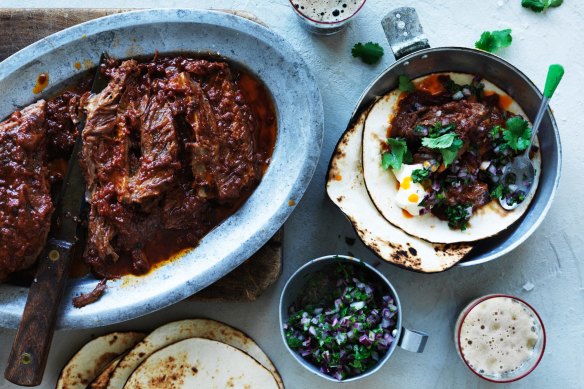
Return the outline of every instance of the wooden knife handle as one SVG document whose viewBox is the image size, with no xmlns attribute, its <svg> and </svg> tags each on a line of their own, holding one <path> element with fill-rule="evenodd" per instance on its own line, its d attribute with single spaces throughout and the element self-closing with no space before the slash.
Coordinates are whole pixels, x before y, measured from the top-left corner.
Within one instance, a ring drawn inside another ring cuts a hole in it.
<svg viewBox="0 0 584 389">
<path fill-rule="evenodd" d="M 12 383 L 23 386 L 37 386 L 41 384 L 56 323 L 56 319 L 69 271 L 70 259 L 72 255 L 72 248 L 69 243 L 60 241 L 49 241 L 42 254 L 36 276 L 31 285 L 22 318 L 19 325 L 5 372 L 5 378 Z"/>
</svg>

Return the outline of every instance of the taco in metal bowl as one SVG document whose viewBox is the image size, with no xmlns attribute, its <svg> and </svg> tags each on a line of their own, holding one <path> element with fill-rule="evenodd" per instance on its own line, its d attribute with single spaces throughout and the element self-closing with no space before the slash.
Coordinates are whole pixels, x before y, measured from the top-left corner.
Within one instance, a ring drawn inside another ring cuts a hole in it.
<svg viewBox="0 0 584 389">
<path fill-rule="evenodd" d="M 364 182 L 371 201 L 386 220 L 408 234 L 432 243 L 449 244 L 463 242 L 473 242 L 493 236 L 508 228 L 526 212 L 536 191 L 541 169 L 541 157 L 538 146 L 532 156 L 536 171 L 535 181 L 529 193 L 519 192 L 516 184 L 522 177 L 503 177 L 504 166 L 528 147 L 531 135 L 531 125 L 521 107 L 507 94 L 493 83 L 472 75 L 459 73 L 437 73 L 412 80 L 400 76 L 400 87 L 379 98 L 372 106 L 364 121 L 362 144 L 362 166 Z M 519 206 L 513 211 L 506 211 L 499 205 L 498 198 L 504 198 L 508 203 L 519 202 Z"/>
<path fill-rule="evenodd" d="M 327 176 L 326 188 L 328 196 L 343 212 L 351 222 L 360 239 L 377 255 L 381 258 L 402 267 L 417 271 L 430 273 L 443 271 L 453 266 L 459 261 L 471 250 L 472 246 L 464 243 L 458 244 L 435 244 L 413 237 L 386 220 L 377 209 L 371 200 L 365 186 L 361 162 L 363 129 L 368 111 L 364 111 L 357 119 L 345 132 L 341 138 L 331 159 Z"/>
</svg>

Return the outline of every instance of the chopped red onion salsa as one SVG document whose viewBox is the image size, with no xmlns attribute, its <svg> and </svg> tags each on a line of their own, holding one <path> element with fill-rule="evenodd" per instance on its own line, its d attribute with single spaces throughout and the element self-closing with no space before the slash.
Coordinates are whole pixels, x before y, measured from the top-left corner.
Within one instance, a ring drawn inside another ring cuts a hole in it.
<svg viewBox="0 0 584 389">
<path fill-rule="evenodd" d="M 313 274 L 304 287 L 304 292 L 289 309 L 289 317 L 284 329 L 288 345 L 310 363 L 320 368 L 322 372 L 335 378 L 341 380 L 362 374 L 376 365 L 390 348 L 396 337 L 397 307 L 387 288 L 379 282 L 372 281 L 366 269 L 340 263 L 331 271 L 320 271 Z"/>
</svg>

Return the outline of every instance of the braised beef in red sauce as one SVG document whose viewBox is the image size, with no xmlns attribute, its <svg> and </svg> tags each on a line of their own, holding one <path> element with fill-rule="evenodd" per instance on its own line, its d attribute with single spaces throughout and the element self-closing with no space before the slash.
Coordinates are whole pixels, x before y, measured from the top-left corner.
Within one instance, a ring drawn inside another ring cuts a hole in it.
<svg viewBox="0 0 584 389">
<path fill-rule="evenodd" d="M 5 278 L 11 273 L 31 266 L 42 249 L 49 230 L 53 208 L 46 164 L 46 154 L 47 132 L 45 124 L 47 101 L 41 100 L 36 103 L 12 114 L 9 118 L 0 124 L 0 280 Z"/>
<path fill-rule="evenodd" d="M 470 85 L 456 85 L 448 75 L 431 75 L 424 83 L 433 85 L 431 88 L 419 87 L 413 91 L 404 95 L 398 103 L 398 111 L 392 119 L 388 137 L 405 140 L 408 150 L 411 154 L 411 163 L 423 164 L 426 171 L 421 174 L 419 180 L 429 193 L 421 204 L 425 208 L 421 213 L 430 212 L 439 218 L 448 221 L 451 227 L 464 229 L 473 211 L 488 203 L 494 198 L 509 195 L 518 195 L 513 193 L 506 193 L 508 186 L 498 181 L 502 174 L 502 168 L 520 151 L 511 148 L 503 135 L 508 126 L 508 119 L 518 116 L 506 111 L 508 96 L 501 96 L 495 93 L 485 93 L 480 77 L 475 77 Z M 428 147 L 422 144 L 423 139 L 438 138 L 444 135 L 456 140 L 459 146 L 452 148 L 455 155 L 452 161 L 446 163 L 441 151 L 442 147 Z"/>
<path fill-rule="evenodd" d="M 89 270 L 100 277 L 113 278 L 129 273 L 144 274 L 154 265 L 196 245 L 202 237 L 239 207 L 257 186 L 270 160 L 275 143 L 277 128 L 275 109 L 269 93 L 261 81 L 239 66 L 221 60 L 170 56 L 151 59 L 118 61 L 110 60 L 99 69 L 110 81 L 100 94 L 90 95 L 87 81 L 58 95 L 14 114 L 23 116 L 16 125 L 13 118 L 0 124 L 0 138 L 16 137 L 3 130 L 7 126 L 16 127 L 16 132 L 31 134 L 38 128 L 38 139 L 26 156 L 15 162 L 10 149 L 0 147 L 0 192 L 14 190 L 5 183 L 10 176 L 20 181 L 13 185 L 26 186 L 45 202 L 43 207 L 31 203 L 30 197 L 19 195 L 21 209 L 39 209 L 38 215 L 29 211 L 29 220 L 18 216 L 11 204 L 0 201 L 0 227 L 3 232 L 0 242 L 0 276 L 30 266 L 43 246 L 53 210 L 49 186 L 57 187 L 61 182 L 75 139 L 80 113 L 86 116 L 82 134 L 83 144 L 80 161 L 87 182 L 89 207 L 87 241 L 82 263 L 73 264 L 73 273 L 80 275 Z M 19 165 L 18 174 L 4 169 L 4 165 Z M 28 113 L 35 106 L 36 116 Z M 13 236 L 21 236 L 20 244 Z"/>
</svg>

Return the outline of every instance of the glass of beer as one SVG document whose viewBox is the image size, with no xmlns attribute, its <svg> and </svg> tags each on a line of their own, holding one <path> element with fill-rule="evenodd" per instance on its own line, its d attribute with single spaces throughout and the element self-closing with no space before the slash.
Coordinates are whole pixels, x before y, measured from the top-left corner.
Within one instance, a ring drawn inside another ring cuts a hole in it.
<svg viewBox="0 0 584 389">
<path fill-rule="evenodd" d="M 454 339 L 458 355 L 473 373 L 486 380 L 498 383 L 504 383 L 516 381 L 526 376 L 534 370 L 543 356 L 546 342 L 545 328 L 538 314 L 529 304 L 513 296 L 498 294 L 494 294 L 475 299 L 462 310 L 455 325 Z"/>
<path fill-rule="evenodd" d="M 296 14 L 300 19 L 304 27 L 309 31 L 317 34 L 326 35 L 330 35 L 342 30 L 345 25 L 356 15 L 363 6 L 366 0 L 289 0 Z"/>
</svg>

